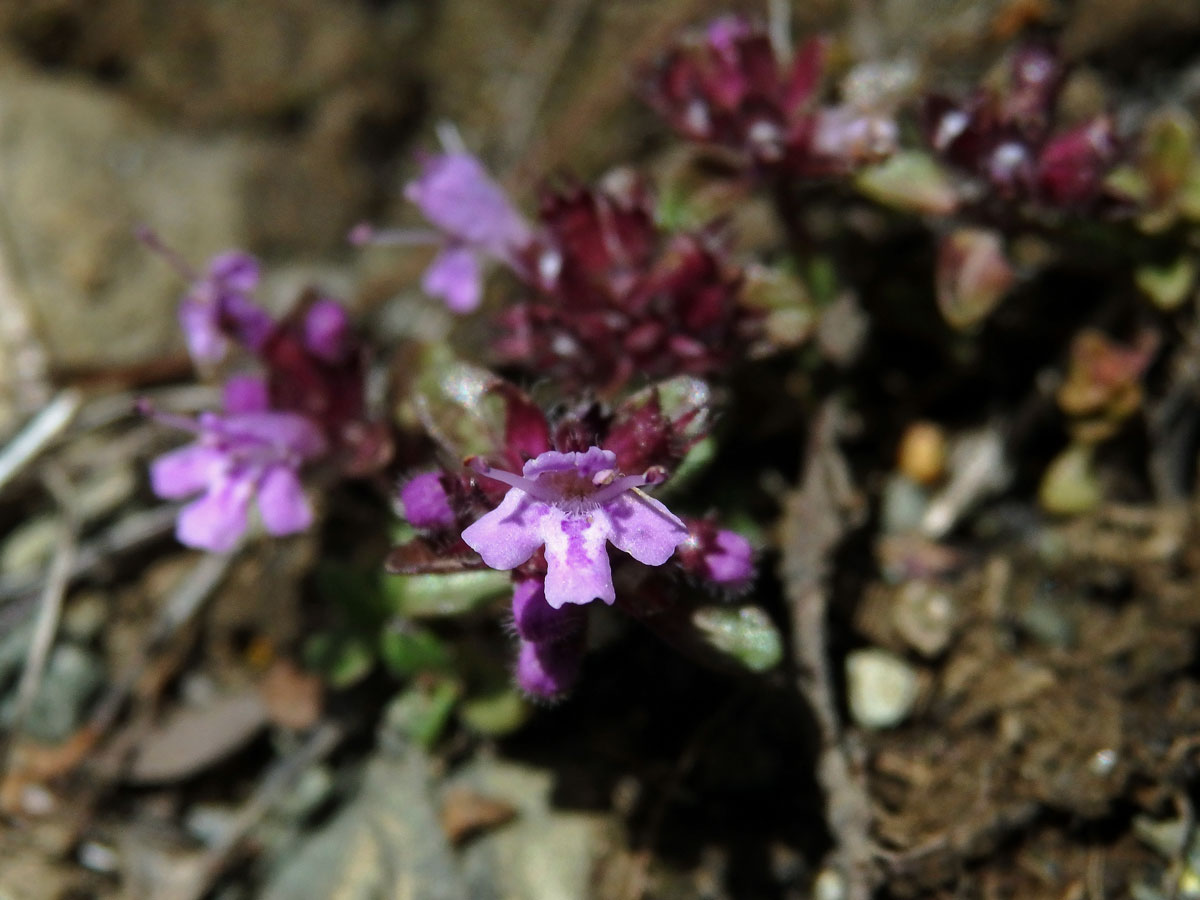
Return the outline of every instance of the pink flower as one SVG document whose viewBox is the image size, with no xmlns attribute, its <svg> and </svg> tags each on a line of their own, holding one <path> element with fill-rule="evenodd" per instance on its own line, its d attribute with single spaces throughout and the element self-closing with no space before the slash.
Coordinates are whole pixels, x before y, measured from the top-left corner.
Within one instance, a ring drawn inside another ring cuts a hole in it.
<svg viewBox="0 0 1200 900">
<path fill-rule="evenodd" d="M 275 326 L 272 318 L 250 298 L 259 280 L 259 265 L 253 257 L 240 251 L 228 251 L 213 257 L 206 274 L 194 280 L 179 309 L 179 319 L 189 351 L 194 361 L 200 364 L 214 364 L 224 359 L 231 336 L 252 350 L 260 347 Z"/>
<path fill-rule="evenodd" d="M 611 605 L 616 600 L 607 548 L 609 542 L 644 564 L 656 567 L 665 563 L 689 534 L 683 523 L 662 504 L 637 488 L 663 480 L 664 472 L 654 468 L 641 475 L 623 476 L 617 471 L 615 453 L 593 446 L 582 452 L 546 451 L 523 465 L 523 476 L 495 469 L 476 457 L 470 463 L 477 473 L 512 486 L 499 506 L 465 529 L 461 537 L 492 568 L 509 571 L 525 562 L 544 544 L 547 567 L 545 593 L 548 604 L 556 610 L 567 604 L 585 604 L 598 598 Z"/>
<path fill-rule="evenodd" d="M 151 485 L 158 497 L 177 500 L 200 492 L 201 496 L 181 509 L 176 535 L 182 544 L 215 552 L 231 551 L 246 529 L 250 502 L 256 498 L 266 532 L 278 536 L 302 531 L 312 523 L 312 513 L 297 473 L 304 463 L 323 454 L 327 446 L 318 428 L 302 415 L 266 410 L 266 390 L 251 379 L 233 379 L 226 388 L 226 414 L 204 413 L 196 420 L 156 415 L 161 420 L 198 434 L 196 443 L 160 456 L 151 466 Z"/>
<path fill-rule="evenodd" d="M 429 157 L 424 161 L 420 177 L 406 185 L 405 194 L 442 233 L 445 241 L 443 249 L 425 273 L 422 287 L 428 294 L 441 297 L 453 311 L 463 313 L 476 309 L 482 294 L 482 260 L 489 259 L 513 265 L 516 253 L 530 242 L 532 235 L 528 225 L 500 187 L 473 156 L 465 153 L 449 153 Z"/>
</svg>

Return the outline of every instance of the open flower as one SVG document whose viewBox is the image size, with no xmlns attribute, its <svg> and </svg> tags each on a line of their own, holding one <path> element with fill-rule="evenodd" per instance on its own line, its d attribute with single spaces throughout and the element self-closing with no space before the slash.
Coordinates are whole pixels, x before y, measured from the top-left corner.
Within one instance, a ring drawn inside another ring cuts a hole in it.
<svg viewBox="0 0 1200 900">
<path fill-rule="evenodd" d="M 443 234 L 445 243 L 443 249 L 425 273 L 422 286 L 427 293 L 443 298 L 452 311 L 463 313 L 478 307 L 482 292 L 482 260 L 489 259 L 513 265 L 516 253 L 531 241 L 531 229 L 500 187 L 473 156 L 461 151 L 426 157 L 420 177 L 406 185 L 405 194 Z"/>
<path fill-rule="evenodd" d="M 523 564 L 544 544 L 547 567 L 545 595 L 550 606 L 557 609 L 568 603 L 585 604 L 599 598 L 612 605 L 616 598 L 606 546 L 607 541 L 645 565 L 658 566 L 666 562 L 689 534 L 684 524 L 661 503 L 637 489 L 641 486 L 662 481 L 665 472 L 653 468 L 640 475 L 622 476 L 617 470 L 616 454 L 594 446 L 582 452 L 547 451 L 524 464 L 522 476 L 493 468 L 476 457 L 469 464 L 481 475 L 512 486 L 499 506 L 465 529 L 461 537 L 493 569 L 508 570 Z"/>
<path fill-rule="evenodd" d="M 198 434 L 196 443 L 160 456 L 151 466 L 151 483 L 156 494 L 166 499 L 179 499 L 202 492 L 202 496 L 181 509 L 176 534 L 182 544 L 215 552 L 231 551 L 246 529 L 250 501 L 256 497 L 263 524 L 269 534 L 280 536 L 302 531 L 312 523 L 312 513 L 297 473 L 303 464 L 325 452 L 326 444 L 318 428 L 305 417 L 292 413 L 270 411 L 265 408 L 266 392 L 251 379 L 232 379 L 226 390 L 226 414 L 204 413 L 196 420 L 157 415 L 159 419 Z"/>
</svg>

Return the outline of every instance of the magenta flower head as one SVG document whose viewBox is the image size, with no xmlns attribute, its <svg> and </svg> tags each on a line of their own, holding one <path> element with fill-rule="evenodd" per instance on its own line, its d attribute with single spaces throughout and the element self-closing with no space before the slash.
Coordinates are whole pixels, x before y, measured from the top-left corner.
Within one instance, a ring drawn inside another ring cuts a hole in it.
<svg viewBox="0 0 1200 900">
<path fill-rule="evenodd" d="M 319 429 L 303 416 L 292 413 L 270 411 L 265 408 L 266 390 L 256 389 L 250 379 L 234 379 L 226 389 L 226 414 L 204 413 L 196 420 L 154 414 L 162 421 L 196 433 L 196 443 L 161 456 L 151 465 L 151 487 L 163 499 L 179 499 L 199 493 L 203 495 L 181 509 L 176 534 L 182 544 L 215 552 L 226 552 L 234 548 L 246 529 L 249 505 L 256 496 L 264 528 L 272 535 L 280 536 L 302 531 L 312 523 L 312 513 L 298 475 L 301 465 L 325 453 L 326 445 Z"/>
<path fill-rule="evenodd" d="M 443 298 L 453 312 L 468 313 L 478 306 L 482 293 L 482 263 L 486 258 L 515 266 L 516 254 L 530 242 L 532 235 L 530 228 L 504 192 L 474 157 L 467 153 L 453 152 L 424 158 L 420 176 L 406 186 L 405 194 L 443 234 L 445 245 L 425 274 L 422 286 L 427 293 Z"/>
<path fill-rule="evenodd" d="M 736 532 L 719 528 L 712 519 L 688 520 L 689 536 L 679 547 L 677 557 L 680 564 L 684 570 L 717 586 L 737 590 L 748 586 L 755 576 L 755 555 L 753 547 L 746 538 Z"/>
<path fill-rule="evenodd" d="M 435 529 L 448 527 L 456 522 L 456 517 L 440 473 L 435 471 L 417 475 L 407 482 L 400 491 L 400 498 L 406 519 L 415 527 L 422 529 Z"/>
<path fill-rule="evenodd" d="M 525 463 L 522 476 L 492 468 L 477 457 L 468 462 L 481 475 L 511 486 L 500 505 L 463 531 L 462 538 L 492 568 L 509 571 L 525 562 L 544 544 L 547 569 L 544 592 L 549 606 L 557 610 L 565 604 L 585 604 L 598 598 L 611 605 L 616 600 L 606 542 L 610 542 L 643 564 L 657 566 L 664 564 L 689 534 L 684 524 L 661 503 L 637 489 L 664 479 L 663 470 L 652 468 L 643 474 L 624 476 L 618 472 L 615 453 L 593 446 L 581 452 L 548 451 Z"/>
<path fill-rule="evenodd" d="M 206 274 L 194 280 L 179 309 L 179 320 L 192 358 L 199 364 L 214 364 L 224 359 L 231 337 L 252 350 L 261 346 L 275 325 L 270 315 L 250 298 L 259 280 L 259 265 L 253 257 L 240 251 L 229 251 L 213 257 Z"/>
</svg>

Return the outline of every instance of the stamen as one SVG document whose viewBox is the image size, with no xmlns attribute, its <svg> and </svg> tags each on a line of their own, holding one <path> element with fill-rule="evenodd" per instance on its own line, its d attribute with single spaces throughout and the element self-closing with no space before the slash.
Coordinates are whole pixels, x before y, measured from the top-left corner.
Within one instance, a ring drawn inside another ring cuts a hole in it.
<svg viewBox="0 0 1200 900">
<path fill-rule="evenodd" d="M 634 488 L 650 484 L 658 484 L 665 480 L 668 475 L 662 466 L 653 466 L 641 475 L 632 475 L 619 478 L 600 490 L 589 499 L 598 504 L 604 504 L 625 492 Z"/>
<path fill-rule="evenodd" d="M 376 246 L 422 246 L 440 243 L 442 239 L 436 232 L 423 229 L 379 229 L 363 221 L 350 230 L 347 236 L 348 242 L 357 247 L 369 245 Z"/>
<path fill-rule="evenodd" d="M 186 260 L 172 248 L 167 245 L 153 229 L 145 225 L 137 225 L 133 230 L 135 238 L 148 248 L 161 256 L 187 281 L 198 281 L 198 274 Z"/>
<path fill-rule="evenodd" d="M 465 464 L 480 475 L 509 485 L 518 489 L 535 498 L 545 502 L 554 503 L 561 499 L 560 495 L 547 487 L 539 484 L 537 480 L 527 478 L 507 471 L 494 468 L 489 465 L 481 458 L 476 455 L 465 460 Z"/>
<path fill-rule="evenodd" d="M 164 412 L 158 409 L 149 398 L 139 398 L 134 405 L 139 414 L 165 425 L 192 433 L 201 434 L 204 430 L 195 419 L 178 414 Z"/>
</svg>

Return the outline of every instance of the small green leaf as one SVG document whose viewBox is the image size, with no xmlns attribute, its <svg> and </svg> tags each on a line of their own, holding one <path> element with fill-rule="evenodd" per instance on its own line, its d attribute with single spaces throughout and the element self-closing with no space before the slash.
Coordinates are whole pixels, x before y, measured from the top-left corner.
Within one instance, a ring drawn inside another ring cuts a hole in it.
<svg viewBox="0 0 1200 900">
<path fill-rule="evenodd" d="M 369 673 L 375 661 L 372 649 L 365 639 L 354 634 L 326 632 L 311 636 L 304 646 L 304 658 L 308 667 L 320 673 L 332 688 L 341 689 L 349 687 L 361 680 Z"/>
<path fill-rule="evenodd" d="M 498 737 L 511 733 L 520 727 L 528 718 L 530 711 L 528 704 L 517 689 L 510 686 L 471 698 L 462 703 L 459 712 L 459 717 L 468 728 L 481 735 Z"/>
<path fill-rule="evenodd" d="M 446 646 L 430 630 L 401 621 L 392 624 L 380 636 L 380 659 L 391 672 L 400 677 L 409 677 L 420 672 L 448 669 L 451 663 L 451 655 Z"/>
<path fill-rule="evenodd" d="M 1174 262 L 1165 266 L 1141 266 L 1135 272 L 1135 280 L 1138 287 L 1158 308 L 1165 310 L 1173 310 L 1179 307 L 1189 295 L 1196 279 L 1197 269 L 1195 262 L 1187 256 L 1181 256 Z"/>
<path fill-rule="evenodd" d="M 408 618 L 425 618 L 461 615 L 473 611 L 492 599 L 511 590 L 511 578 L 508 573 L 488 569 L 458 573 L 403 576 L 385 576 L 383 583 L 392 613 Z"/>
<path fill-rule="evenodd" d="M 437 741 L 447 723 L 459 696 L 460 688 L 457 682 L 448 678 L 442 678 L 431 683 L 414 685 L 397 694 L 388 705 L 382 728 L 393 734 L 416 742 L 427 749 Z"/>
<path fill-rule="evenodd" d="M 783 648 L 782 639 L 774 624 L 764 610 L 753 605 L 736 608 L 709 606 L 697 609 L 692 615 L 692 622 L 711 647 L 735 659 L 754 672 L 765 672 L 775 667 L 782 659 Z"/>
<path fill-rule="evenodd" d="M 918 151 L 904 151 L 894 155 L 881 164 L 864 169 L 856 179 L 856 186 L 861 193 L 881 204 L 902 211 L 933 215 L 946 215 L 954 211 L 958 204 L 958 196 L 949 177 L 930 155 Z"/>
<path fill-rule="evenodd" d="M 1103 488 L 1095 471 L 1092 445 L 1081 443 L 1072 443 L 1051 462 L 1043 476 L 1039 490 L 1039 498 L 1042 508 L 1052 514 L 1065 516 L 1083 514 L 1096 508 L 1103 501 Z"/>
</svg>

